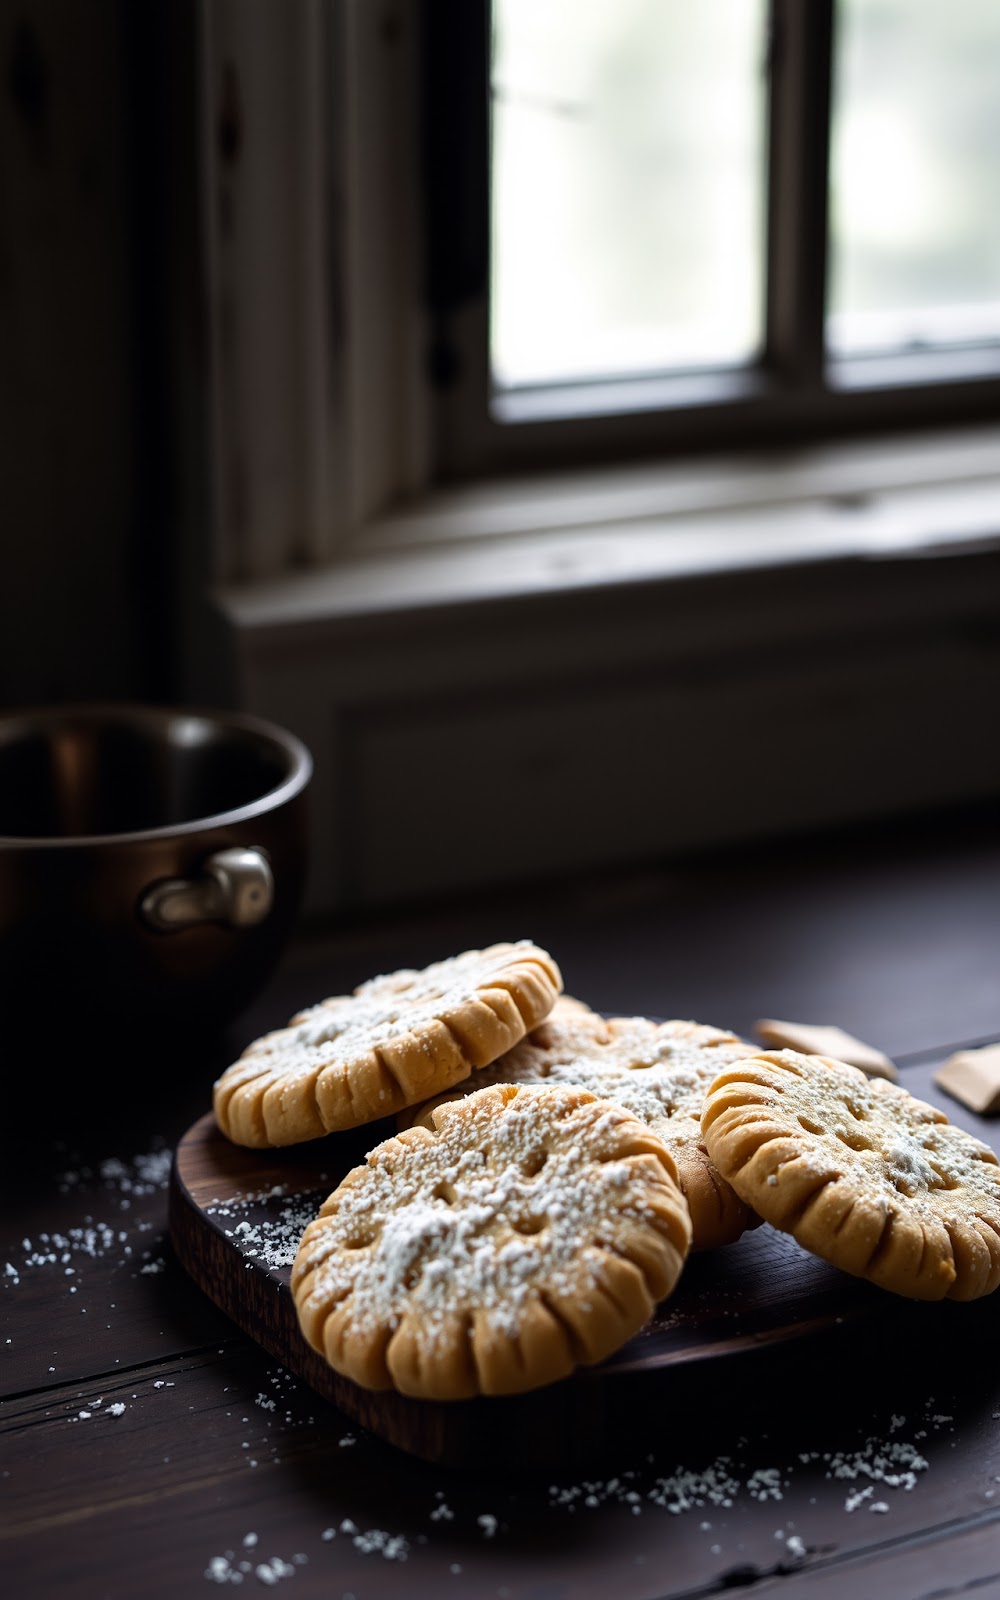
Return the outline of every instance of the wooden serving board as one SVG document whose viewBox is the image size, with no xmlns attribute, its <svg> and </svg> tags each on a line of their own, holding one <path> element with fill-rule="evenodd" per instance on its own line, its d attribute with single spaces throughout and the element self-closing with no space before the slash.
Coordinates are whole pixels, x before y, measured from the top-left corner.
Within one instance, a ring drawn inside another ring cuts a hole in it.
<svg viewBox="0 0 1000 1600">
<path fill-rule="evenodd" d="M 800 1249 L 792 1238 L 763 1226 L 726 1249 L 690 1258 L 675 1295 L 660 1307 L 649 1325 L 611 1358 L 548 1388 L 517 1397 L 444 1403 L 412 1400 L 393 1392 L 369 1393 L 332 1371 L 300 1335 L 290 1289 L 291 1264 L 300 1232 L 341 1177 L 393 1128 L 389 1123 L 282 1151 L 246 1151 L 227 1142 L 209 1114 L 190 1128 L 176 1151 L 170 1191 L 170 1233 L 182 1266 L 239 1327 L 353 1420 L 377 1436 L 424 1459 L 449 1464 L 533 1465 L 548 1468 L 599 1458 L 610 1445 L 655 1433 L 682 1406 L 716 1402 L 725 1384 L 730 1405 L 734 1378 L 747 1376 L 746 1359 L 767 1351 L 784 1366 L 806 1341 L 826 1332 L 832 1361 L 844 1357 L 852 1333 L 928 1340 L 959 1318 L 966 1333 L 992 1306 L 914 1305 L 844 1274 Z"/>
</svg>

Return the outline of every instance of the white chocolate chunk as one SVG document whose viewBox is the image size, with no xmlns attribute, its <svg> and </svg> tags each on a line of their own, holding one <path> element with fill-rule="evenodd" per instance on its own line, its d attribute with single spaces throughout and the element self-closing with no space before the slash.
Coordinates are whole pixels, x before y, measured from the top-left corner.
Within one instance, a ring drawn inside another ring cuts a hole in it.
<svg viewBox="0 0 1000 1600">
<path fill-rule="evenodd" d="M 798 1023 L 768 1019 L 763 1019 L 754 1024 L 754 1033 L 763 1043 L 772 1048 L 788 1048 L 807 1055 L 820 1055 L 858 1068 L 868 1076 L 896 1081 L 898 1075 L 894 1063 L 884 1053 L 835 1026 Z"/>
<path fill-rule="evenodd" d="M 934 1083 L 974 1112 L 983 1115 L 1000 1112 L 1000 1043 L 984 1047 L 959 1051 L 952 1055 L 934 1076 Z"/>
</svg>

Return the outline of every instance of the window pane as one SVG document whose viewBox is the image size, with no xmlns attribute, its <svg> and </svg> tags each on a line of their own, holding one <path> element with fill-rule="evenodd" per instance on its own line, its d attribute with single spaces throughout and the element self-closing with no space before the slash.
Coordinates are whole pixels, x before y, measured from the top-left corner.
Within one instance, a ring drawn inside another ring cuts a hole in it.
<svg viewBox="0 0 1000 1600">
<path fill-rule="evenodd" d="M 494 0 L 491 346 L 494 382 L 501 387 L 744 363 L 756 356 L 762 344 L 765 0 Z"/>
<path fill-rule="evenodd" d="M 938 346 L 1000 336 L 1000 5 L 997 0 L 843 0 L 838 10 L 831 157 L 831 272 L 827 342 L 838 353 Z"/>
</svg>

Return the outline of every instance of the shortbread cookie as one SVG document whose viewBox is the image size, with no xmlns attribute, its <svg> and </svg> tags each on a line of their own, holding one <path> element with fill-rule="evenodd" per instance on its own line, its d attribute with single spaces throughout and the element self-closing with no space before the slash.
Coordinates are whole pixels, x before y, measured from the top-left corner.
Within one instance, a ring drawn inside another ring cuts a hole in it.
<svg viewBox="0 0 1000 1600">
<path fill-rule="evenodd" d="M 619 1107 L 580 1091 L 556 1087 L 533 1091 L 497 1085 L 436 1109 L 431 1127 L 414 1126 L 375 1148 L 364 1165 L 351 1171 L 305 1230 L 293 1269 L 292 1288 L 303 1334 L 334 1369 L 366 1387 L 441 1400 L 522 1392 L 562 1378 L 579 1365 L 601 1361 L 640 1329 L 677 1281 L 690 1240 L 690 1223 L 672 1158 L 648 1128 Z"/>
<path fill-rule="evenodd" d="M 557 1083 L 579 1087 L 623 1106 L 651 1128 L 673 1154 L 691 1214 L 694 1249 L 715 1248 L 732 1242 L 759 1220 L 720 1175 L 705 1148 L 700 1122 L 705 1093 L 724 1066 L 746 1056 L 750 1047 L 733 1034 L 691 1022 L 675 1021 L 657 1023 L 642 1017 L 606 1019 L 595 1013 L 571 1013 L 557 1004 L 546 1020 L 518 1045 L 455 1092 L 434 1099 L 428 1107 L 402 1113 L 400 1123 L 429 1125 L 428 1116 L 437 1105 L 489 1083 L 546 1084 Z"/>
<path fill-rule="evenodd" d="M 587 1003 L 562 992 L 556 1000 L 551 1010 L 539 1027 L 544 1027 L 546 1023 L 558 1021 L 565 1021 L 582 1016 L 592 1017 L 596 1014 Z"/>
<path fill-rule="evenodd" d="M 1000 1111 L 1000 1044 L 959 1051 L 952 1055 L 934 1075 L 934 1083 L 979 1115 L 989 1115 Z"/>
<path fill-rule="evenodd" d="M 797 1023 L 764 1018 L 756 1023 L 753 1031 L 763 1044 L 772 1049 L 788 1048 L 809 1055 L 818 1055 L 854 1066 L 870 1077 L 881 1077 L 896 1081 L 898 1073 L 894 1063 L 884 1052 L 858 1039 L 837 1026 Z"/>
<path fill-rule="evenodd" d="M 367 981 L 350 995 L 332 998 L 297 1015 L 289 1026 L 255 1042 L 215 1085 L 214 1110 L 222 1132 L 238 1144 L 254 1147 L 284 1146 L 384 1117 L 460 1081 L 507 1050 L 549 1012 L 561 988 L 561 975 L 550 955 L 526 941 L 467 952 L 417 971 L 407 969 Z"/>
<path fill-rule="evenodd" d="M 708 1149 L 723 1175 L 760 1215 L 836 1266 L 901 1295 L 919 1299 L 974 1299 L 1000 1285 L 1000 1165 L 992 1149 L 951 1124 L 943 1113 L 883 1079 L 869 1080 L 858 1070 L 831 1060 L 784 1051 L 759 1053 L 723 1071 L 709 1092 L 701 1120 Z"/>
</svg>

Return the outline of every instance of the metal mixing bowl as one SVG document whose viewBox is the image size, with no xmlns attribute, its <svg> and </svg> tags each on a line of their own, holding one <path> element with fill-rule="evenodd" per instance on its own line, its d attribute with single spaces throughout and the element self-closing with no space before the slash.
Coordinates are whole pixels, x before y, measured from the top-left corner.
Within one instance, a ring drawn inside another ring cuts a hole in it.
<svg viewBox="0 0 1000 1600">
<path fill-rule="evenodd" d="M 74 1037 L 83 1021 L 214 1027 L 235 1016 L 253 997 L 280 956 L 300 906 L 306 859 L 305 793 L 312 772 L 311 756 L 298 739 L 269 723 L 242 714 L 109 705 L 68 707 L 0 714 L 0 1006 L 4 1020 L 23 1028 L 34 1016 Z"/>
</svg>

